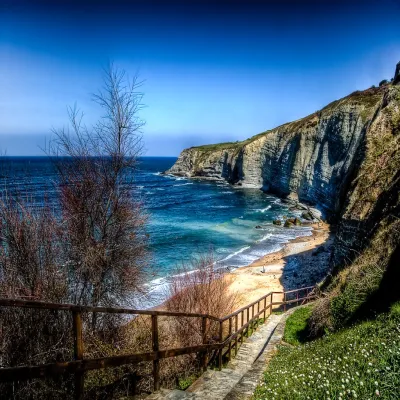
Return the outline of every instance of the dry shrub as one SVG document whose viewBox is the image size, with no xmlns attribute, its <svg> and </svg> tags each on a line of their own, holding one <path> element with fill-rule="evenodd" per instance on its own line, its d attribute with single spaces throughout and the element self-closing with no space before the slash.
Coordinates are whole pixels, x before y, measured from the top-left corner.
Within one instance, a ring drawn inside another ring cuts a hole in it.
<svg viewBox="0 0 400 400">
<path fill-rule="evenodd" d="M 169 300 L 165 304 L 167 311 L 177 311 L 187 313 L 199 313 L 206 314 L 220 318 L 233 312 L 238 303 L 238 295 L 230 289 L 230 282 L 224 276 L 223 268 L 219 268 L 211 252 L 193 259 L 188 264 L 182 263 L 181 267 L 178 268 L 170 286 Z M 181 345 L 188 346 L 202 343 L 201 322 L 201 318 L 185 317 L 187 318 L 178 318 L 173 326 L 174 332 Z M 218 334 L 218 324 L 208 319 L 206 333 L 206 340 L 210 342 L 215 341 Z"/>
</svg>

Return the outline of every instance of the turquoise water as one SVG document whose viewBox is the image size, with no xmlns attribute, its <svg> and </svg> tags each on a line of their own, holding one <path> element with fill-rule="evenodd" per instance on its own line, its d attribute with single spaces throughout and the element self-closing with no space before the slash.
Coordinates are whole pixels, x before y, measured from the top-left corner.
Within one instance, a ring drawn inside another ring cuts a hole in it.
<svg viewBox="0 0 400 400">
<path fill-rule="evenodd" d="M 235 188 L 225 183 L 203 180 L 191 180 L 179 177 L 167 176 L 159 174 L 172 166 L 177 158 L 163 158 L 142 158 L 136 176 L 136 189 L 149 214 L 149 223 L 148 230 L 153 261 L 152 267 L 154 274 L 147 286 L 155 296 L 162 296 L 168 281 L 168 277 L 174 274 L 175 267 L 183 261 L 212 249 L 220 267 L 230 269 L 245 265 L 266 254 L 280 249 L 289 239 L 311 234 L 311 228 L 307 227 L 284 228 L 272 225 L 273 219 L 287 215 L 296 215 L 276 197 L 268 195 L 257 189 Z M 45 194 L 49 201 L 57 202 L 54 186 L 56 178 L 51 164 L 47 158 L 24 158 L 8 157 L 6 169 L 0 175 L 1 190 L 27 192 L 32 202 L 40 202 Z M 256 225 L 262 225 L 261 229 L 255 229 Z"/>
</svg>

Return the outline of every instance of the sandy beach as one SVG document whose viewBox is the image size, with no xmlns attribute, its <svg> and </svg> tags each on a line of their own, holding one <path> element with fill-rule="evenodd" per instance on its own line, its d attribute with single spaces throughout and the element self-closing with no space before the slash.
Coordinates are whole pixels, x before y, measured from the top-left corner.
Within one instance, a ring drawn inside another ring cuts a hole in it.
<svg viewBox="0 0 400 400">
<path fill-rule="evenodd" d="M 333 240 L 333 234 L 329 225 L 324 223 L 316 223 L 312 224 L 313 230 L 311 236 L 299 237 L 286 244 L 282 250 L 264 256 L 247 266 L 239 268 L 227 274 L 225 278 L 230 280 L 230 290 L 238 294 L 238 307 L 241 307 L 254 301 L 271 291 L 280 291 L 303 287 L 315 284 L 324 278 L 329 268 L 329 248 L 332 244 Z"/>
</svg>

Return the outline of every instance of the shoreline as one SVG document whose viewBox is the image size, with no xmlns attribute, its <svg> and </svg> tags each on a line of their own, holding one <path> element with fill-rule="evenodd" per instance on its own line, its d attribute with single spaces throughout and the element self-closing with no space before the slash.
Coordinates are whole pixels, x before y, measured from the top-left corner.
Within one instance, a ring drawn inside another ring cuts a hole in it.
<svg viewBox="0 0 400 400">
<path fill-rule="evenodd" d="M 236 309 L 246 306 L 269 292 L 287 290 L 314 285 L 324 279 L 329 269 L 329 262 L 330 248 L 333 244 L 334 234 L 330 225 L 322 222 L 308 224 L 312 227 L 311 235 L 297 237 L 284 244 L 282 249 L 265 255 L 248 265 L 236 268 L 230 272 L 224 273 L 223 279 L 229 280 L 229 290 L 237 296 L 237 304 Z M 163 310 L 168 299 L 164 299 L 161 303 L 149 309 L 155 310 Z"/>
<path fill-rule="evenodd" d="M 230 280 L 230 290 L 238 296 L 238 309 L 256 300 L 271 291 L 281 291 L 313 285 L 325 277 L 329 269 L 329 249 L 333 242 L 334 235 L 329 224 L 321 222 L 310 224 L 312 231 L 311 236 L 301 236 L 291 240 L 280 250 L 263 256 L 246 266 L 240 267 L 226 274 L 224 278 Z"/>
</svg>

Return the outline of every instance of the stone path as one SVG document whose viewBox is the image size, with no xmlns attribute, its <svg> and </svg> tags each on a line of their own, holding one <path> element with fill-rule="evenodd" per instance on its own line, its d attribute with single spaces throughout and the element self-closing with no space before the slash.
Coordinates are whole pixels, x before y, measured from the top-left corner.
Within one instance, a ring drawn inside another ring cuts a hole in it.
<svg viewBox="0 0 400 400">
<path fill-rule="evenodd" d="M 245 341 L 240 348 L 237 355 L 222 371 L 208 370 L 185 391 L 163 389 L 149 396 L 146 400 L 154 400 L 167 399 L 172 400 L 185 399 L 208 400 L 241 400 L 250 398 L 261 379 L 267 363 L 272 356 L 283 335 L 285 321 L 290 312 L 280 315 L 272 315 L 268 318 L 267 323 L 259 327 L 256 332 Z"/>
</svg>

